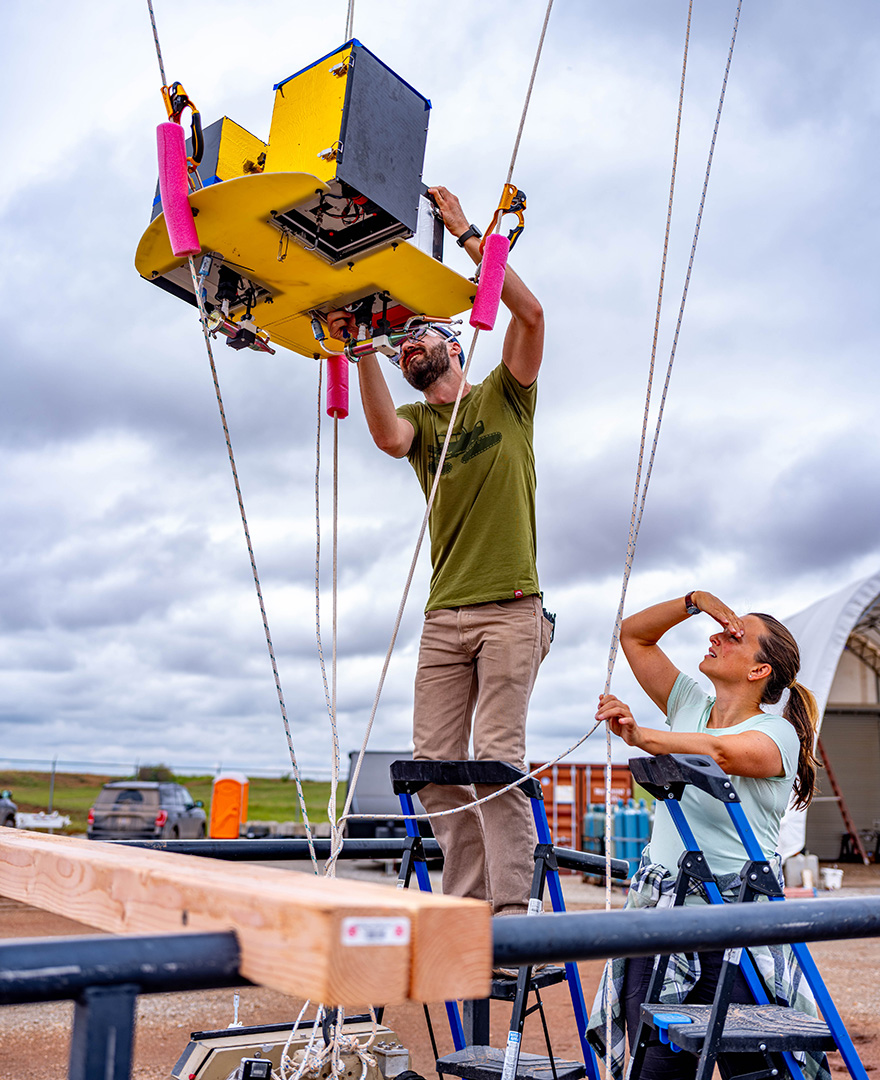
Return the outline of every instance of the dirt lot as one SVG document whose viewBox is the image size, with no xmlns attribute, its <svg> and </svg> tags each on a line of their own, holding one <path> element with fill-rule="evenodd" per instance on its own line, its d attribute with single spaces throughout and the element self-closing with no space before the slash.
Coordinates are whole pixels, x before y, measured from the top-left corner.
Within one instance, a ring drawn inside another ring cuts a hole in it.
<svg viewBox="0 0 880 1080">
<path fill-rule="evenodd" d="M 880 1073 L 880 938 L 817 943 L 810 949 L 869 1072 Z M 145 996 L 139 1000 L 134 1076 L 139 1080 L 165 1080 L 193 1030 L 223 1028 L 232 1021 L 232 990 Z M 66 1076 L 73 1005 L 65 1002 L 34 1006 L 8 1006 L 0 1009 L 0 1080 L 60 1080 Z M 0 938 L 72 935 L 95 932 L 77 923 L 0 898 Z M 413 1069 L 430 1078 L 433 1062 L 421 1006 L 409 1005 L 389 1009 L 384 1020 L 411 1050 Z M 301 1002 L 262 988 L 242 989 L 240 1019 L 246 1024 L 286 1022 L 298 1013 Z M 544 991 L 553 1046 L 557 1056 L 579 1058 L 579 1044 L 565 984 Z M 880 867 L 846 866 L 844 896 L 880 894 Z M 566 879 L 567 906 L 573 911 L 600 908 L 603 903 L 600 890 Z M 504 1046 L 510 1006 L 496 1001 L 492 1009 L 493 1045 Z M 523 1049 L 541 1054 L 544 1046 L 537 1014 L 527 1019 Z M 601 971 L 600 962 L 579 965 L 588 1005 L 592 1000 Z M 442 1054 L 452 1049 L 442 1007 L 431 1008 Z M 834 1077 L 847 1075 L 837 1053 L 831 1057 Z"/>
</svg>

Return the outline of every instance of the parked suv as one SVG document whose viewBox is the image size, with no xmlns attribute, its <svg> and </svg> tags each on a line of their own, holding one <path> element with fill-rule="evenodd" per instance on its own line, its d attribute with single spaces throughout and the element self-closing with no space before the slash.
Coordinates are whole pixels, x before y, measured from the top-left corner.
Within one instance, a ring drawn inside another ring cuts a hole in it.
<svg viewBox="0 0 880 1080">
<path fill-rule="evenodd" d="M 129 839 L 154 839 L 203 838 L 206 834 L 206 815 L 201 801 L 194 801 L 188 791 L 179 784 L 153 781 L 119 781 L 105 784 L 88 816 L 88 838 L 96 840 Z"/>
<path fill-rule="evenodd" d="M 4 790 L 0 792 L 0 827 L 15 827 L 16 822 L 15 815 L 17 811 L 17 805 L 11 800 L 11 790 Z"/>
</svg>

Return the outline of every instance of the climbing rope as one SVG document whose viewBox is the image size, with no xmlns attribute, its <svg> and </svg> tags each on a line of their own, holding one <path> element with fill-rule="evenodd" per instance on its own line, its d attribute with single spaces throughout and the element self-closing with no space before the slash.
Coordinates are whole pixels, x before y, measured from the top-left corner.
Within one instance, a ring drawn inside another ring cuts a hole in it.
<svg viewBox="0 0 880 1080">
<path fill-rule="evenodd" d="M 167 80 L 165 72 L 164 65 L 153 8 L 152 0 L 147 0 L 156 53 L 163 87 L 167 86 Z"/>
<path fill-rule="evenodd" d="M 361 747 L 349 782 L 343 813 L 338 822 L 338 832 L 331 846 L 331 853 L 324 868 L 326 873 L 336 861 L 344 845 L 343 828 L 345 821 L 371 815 L 350 815 L 349 811 L 360 771 L 371 733 L 382 692 L 420 553 L 453 431 L 480 331 L 475 329 L 453 407 L 449 423 L 423 517 L 398 609 L 389 645 L 385 657 Z"/>
<path fill-rule="evenodd" d="M 641 492 L 641 480 L 655 366 L 673 207 L 689 45 L 693 0 L 689 0 L 677 112 L 674 145 L 660 275 L 645 402 L 641 431 L 623 581 L 611 644 L 604 693 L 609 692 L 618 643 L 626 590 L 635 551 L 635 545 L 645 500 L 650 472 L 646 478 L 645 491 Z M 612 797 L 612 748 L 610 727 L 606 725 L 605 806 L 605 910 L 611 910 Z M 611 982 L 606 980 L 605 993 L 606 1030 L 605 1035 L 606 1057 L 606 1075 L 610 1075 L 610 1062 L 612 1041 Z M 650 459 L 652 460 L 659 433 L 659 417 Z"/>
<path fill-rule="evenodd" d="M 300 806 L 306 828 L 309 849 L 314 871 L 318 874 L 318 867 L 299 770 L 293 744 L 292 737 L 261 585 L 249 528 L 216 367 L 213 354 L 202 293 L 203 282 L 197 273 L 192 255 L 188 261 L 194 287 L 205 344 L 235 489 L 266 640 L 271 665 Z"/>
<path fill-rule="evenodd" d="M 332 749 L 331 789 L 328 805 L 328 813 L 331 829 L 331 839 L 336 828 L 336 796 L 339 768 L 339 744 L 336 720 L 337 622 L 337 594 L 338 476 L 337 460 L 338 456 L 338 419 L 334 418 L 333 514 L 332 546 L 333 562 L 331 676 L 329 683 L 327 673 L 322 641 L 320 574 L 321 544 L 320 482 L 321 474 L 321 445 L 323 390 L 323 364 L 318 364 L 315 481 L 315 515 L 316 537 L 315 566 L 315 623 L 317 650 L 324 691 L 325 701 L 330 724 Z"/>
<path fill-rule="evenodd" d="M 193 257 L 189 256 L 188 261 L 221 422 L 225 440 L 258 601 L 279 704 L 301 810 L 306 829 L 310 854 L 314 870 L 318 872 L 317 860 L 313 844 L 301 779 L 295 753 L 272 639 L 240 484 L 207 323 L 207 314 L 204 304 L 203 289 L 204 283 L 196 270 Z M 147 0 L 157 58 L 163 85 L 167 85 L 164 66 L 155 17 L 151 0 Z"/>
<path fill-rule="evenodd" d="M 332 664 L 330 716 L 332 751 L 331 791 L 328 806 L 328 815 L 331 831 L 331 848 L 339 843 L 337 819 L 337 794 L 340 765 L 340 752 L 337 719 L 337 667 L 338 645 L 338 433 L 339 417 L 334 413 L 333 422 L 333 494 L 332 517 L 333 521 L 332 568 Z M 335 861 L 325 866 L 325 872 L 330 876 L 335 876 Z"/>
<path fill-rule="evenodd" d="M 342 840 L 337 818 L 337 795 L 339 779 L 340 757 L 337 718 L 337 655 L 338 569 L 338 415 L 334 413 L 333 476 L 333 508 L 332 595 L 332 660 L 331 693 L 327 703 L 331 732 L 332 753 L 331 786 L 328 809 L 331 834 L 331 857 L 325 863 L 324 874 L 335 878 L 337 860 L 332 855 L 334 851 L 341 849 Z M 354 11 L 355 0 L 348 0 L 343 41 L 348 41 L 353 37 Z M 320 447 L 321 406 L 319 376 L 319 409 L 318 426 Z M 326 675 L 324 675 L 325 695 L 327 690 Z M 316 575 L 316 590 L 320 586 Z M 349 791 L 353 791 L 353 784 L 349 784 Z M 323 655 L 321 655 L 322 673 L 323 669 Z M 316 475 L 316 495 L 318 481 Z"/>
<path fill-rule="evenodd" d="M 341 1080 L 343 1075 L 352 1075 L 342 1058 L 343 1054 L 353 1057 L 359 1062 L 361 1071 L 358 1080 L 365 1080 L 369 1068 L 376 1068 L 377 1064 L 375 1057 L 370 1051 L 378 1035 L 378 1021 L 374 1007 L 368 1006 L 372 1024 L 366 1040 L 362 1043 L 357 1035 L 346 1035 L 342 1033 L 345 1020 L 344 1008 L 338 1009 L 330 1024 L 330 1036 L 323 1046 L 316 1047 L 318 1033 L 323 1032 L 328 1013 L 324 1005 L 318 1005 L 307 1045 L 295 1057 L 291 1057 L 290 1048 L 310 1002 L 306 1001 L 295 1021 L 281 1055 L 278 1073 L 282 1080 L 300 1080 L 306 1073 L 313 1077 L 320 1076 L 329 1064 L 329 1077 Z"/>
<path fill-rule="evenodd" d="M 549 0 L 545 13 L 530 77 L 519 124 L 512 152 L 506 180 L 506 185 L 511 183 L 512 177 L 529 108 L 535 80 L 553 4 L 553 0 Z"/>
<path fill-rule="evenodd" d="M 188 261 L 217 402 L 249 557 L 298 797 L 314 872 L 318 875 L 319 870 L 300 772 L 297 761 L 244 503 L 208 328 L 203 293 L 204 281 L 197 272 L 193 257 L 189 256 Z M 354 1036 L 343 1036 L 344 1011 L 339 1008 L 331 1037 L 319 1051 L 314 1050 L 315 1038 L 325 1013 L 324 1005 L 319 1005 L 309 1042 L 298 1066 L 291 1071 L 292 1063 L 287 1055 L 293 1037 L 309 1004 L 308 1000 L 300 1012 L 282 1055 L 282 1077 L 298 1080 L 306 1073 L 317 1075 L 329 1061 L 331 1078 L 341 1080 L 346 1070 L 342 1060 L 343 1053 L 355 1056 L 361 1063 L 360 1080 L 365 1080 L 368 1068 L 376 1066 L 376 1060 L 369 1052 L 377 1036 L 378 1024 L 375 1011 L 371 1006 L 372 1029 L 367 1041 L 363 1044 Z M 336 724 L 337 625 L 338 417 L 334 417 L 333 532 L 333 614 L 332 691 L 328 699 L 334 750 L 334 781 L 338 781 L 339 763 L 339 745 Z M 319 369 L 318 396 L 318 426 L 316 461 L 316 505 L 317 527 L 316 556 L 316 626 L 320 662 L 326 694 L 327 684 L 320 632 L 320 614 L 318 581 L 320 554 L 320 505 L 318 499 L 320 471 L 320 449 L 322 373 Z M 158 64 L 163 87 L 167 82 L 152 0 L 147 0 Z M 331 829 L 336 830 L 336 782 L 331 785 L 330 810 Z M 350 0 L 347 32 L 353 19 L 354 0 Z"/>
</svg>

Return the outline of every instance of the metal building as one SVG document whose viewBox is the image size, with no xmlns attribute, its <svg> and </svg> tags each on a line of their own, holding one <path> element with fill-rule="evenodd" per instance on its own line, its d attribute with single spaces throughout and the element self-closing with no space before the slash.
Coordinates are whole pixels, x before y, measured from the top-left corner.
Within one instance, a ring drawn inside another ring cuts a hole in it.
<svg viewBox="0 0 880 1080">
<path fill-rule="evenodd" d="M 880 571 L 851 585 L 784 620 L 797 639 L 801 650 L 802 664 L 799 680 L 815 693 L 821 711 L 820 738 L 849 815 L 869 855 L 875 852 L 880 824 Z M 783 819 L 780 837 L 780 853 L 785 858 L 805 848 L 823 860 L 838 860 L 846 830 L 840 804 L 834 793 L 828 774 L 821 770 L 818 796 L 806 813 L 789 810 Z"/>
</svg>

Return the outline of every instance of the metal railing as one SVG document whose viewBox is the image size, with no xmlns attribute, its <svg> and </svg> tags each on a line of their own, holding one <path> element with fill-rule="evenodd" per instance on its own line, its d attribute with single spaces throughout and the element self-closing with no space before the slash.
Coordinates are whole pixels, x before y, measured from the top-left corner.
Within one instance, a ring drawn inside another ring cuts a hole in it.
<svg viewBox="0 0 880 1080">
<path fill-rule="evenodd" d="M 68 1073 L 70 1080 L 130 1080 L 136 999 L 138 994 L 250 985 L 239 973 L 239 948 L 234 932 L 63 938 L 0 942 L 0 1005 L 70 999 L 76 1003 Z M 550 914 L 537 918 L 493 919 L 493 964 L 502 966 L 650 955 L 717 948 L 880 936 L 880 897 L 871 897 L 662 909 Z M 128 845 L 229 859 L 289 859 L 303 856 L 306 842 L 295 840 L 259 841 L 143 841 Z M 346 858 L 400 858 L 406 839 L 348 841 L 343 850 Z M 558 865 L 604 874 L 604 860 L 588 853 L 557 849 Z M 424 840 L 427 855 L 440 854 L 436 841 Z"/>
</svg>

